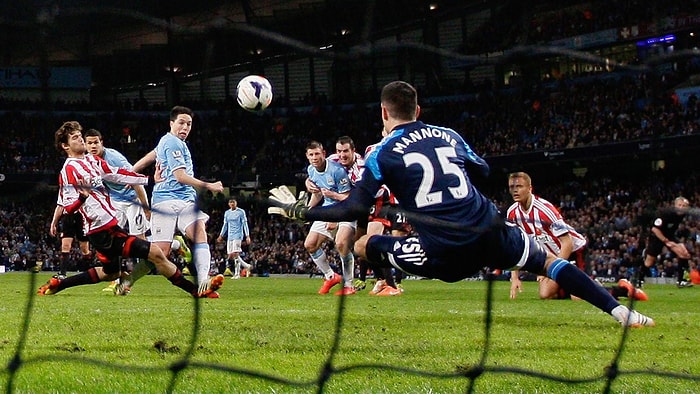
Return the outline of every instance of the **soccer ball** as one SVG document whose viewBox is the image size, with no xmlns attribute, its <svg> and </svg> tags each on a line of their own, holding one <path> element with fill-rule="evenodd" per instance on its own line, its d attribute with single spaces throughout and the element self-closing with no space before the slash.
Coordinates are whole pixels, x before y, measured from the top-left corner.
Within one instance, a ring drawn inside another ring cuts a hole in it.
<svg viewBox="0 0 700 394">
<path fill-rule="evenodd" d="M 240 106 L 247 111 L 256 112 L 262 111 L 268 107 L 272 100 L 273 95 L 271 83 L 264 77 L 256 75 L 249 75 L 240 80 L 237 86 L 237 101 Z"/>
</svg>

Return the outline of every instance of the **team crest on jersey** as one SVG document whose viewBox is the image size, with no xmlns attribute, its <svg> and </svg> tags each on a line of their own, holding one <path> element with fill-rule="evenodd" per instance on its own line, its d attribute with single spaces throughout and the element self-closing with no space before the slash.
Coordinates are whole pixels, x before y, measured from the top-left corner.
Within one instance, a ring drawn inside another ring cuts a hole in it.
<svg viewBox="0 0 700 394">
<path fill-rule="evenodd" d="M 334 179 L 330 176 L 328 176 L 326 180 L 327 184 L 330 185 L 334 185 L 335 183 Z"/>
<path fill-rule="evenodd" d="M 566 230 L 568 226 L 567 226 L 561 221 L 556 221 L 558 222 L 553 222 L 550 227 L 553 232 L 561 231 Z"/>
</svg>

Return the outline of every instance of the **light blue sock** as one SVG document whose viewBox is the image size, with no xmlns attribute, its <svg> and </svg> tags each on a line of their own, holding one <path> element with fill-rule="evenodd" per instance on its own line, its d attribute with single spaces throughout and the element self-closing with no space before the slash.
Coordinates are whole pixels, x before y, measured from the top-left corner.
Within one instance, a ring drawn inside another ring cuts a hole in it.
<svg viewBox="0 0 700 394">
<path fill-rule="evenodd" d="M 331 279 L 334 273 L 329 264 L 325 253 L 323 249 L 319 247 L 319 249 L 312 253 L 311 254 L 312 259 L 317 266 L 324 275 L 325 279 Z"/>
<path fill-rule="evenodd" d="M 196 273 L 199 290 L 201 292 L 205 290 L 208 286 L 209 276 L 209 272 L 211 261 L 211 252 L 207 243 L 195 243 L 192 248 L 193 256 L 193 261 L 196 269 Z"/>
</svg>

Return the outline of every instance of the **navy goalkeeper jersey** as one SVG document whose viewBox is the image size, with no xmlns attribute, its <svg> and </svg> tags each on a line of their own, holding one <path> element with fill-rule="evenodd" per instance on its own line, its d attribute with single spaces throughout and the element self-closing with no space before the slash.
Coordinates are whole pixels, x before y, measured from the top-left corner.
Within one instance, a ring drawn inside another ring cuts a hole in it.
<svg viewBox="0 0 700 394">
<path fill-rule="evenodd" d="M 351 192 L 350 197 L 335 207 L 308 210 L 307 218 L 314 220 L 339 220 L 348 216 L 350 212 L 358 216 L 365 215 L 372 204 L 377 191 L 383 183 L 395 194 L 403 211 L 437 219 L 443 223 L 408 219 L 420 236 L 420 241 L 426 253 L 436 255 L 449 253 L 448 249 L 473 242 L 485 230 L 492 225 L 498 216 L 497 208 L 472 185 L 467 171 L 478 171 L 480 176 L 488 176 L 489 167 L 486 162 L 473 151 L 453 129 L 429 125 L 417 121 L 397 126 L 365 159 L 365 168 L 361 178 Z"/>
</svg>

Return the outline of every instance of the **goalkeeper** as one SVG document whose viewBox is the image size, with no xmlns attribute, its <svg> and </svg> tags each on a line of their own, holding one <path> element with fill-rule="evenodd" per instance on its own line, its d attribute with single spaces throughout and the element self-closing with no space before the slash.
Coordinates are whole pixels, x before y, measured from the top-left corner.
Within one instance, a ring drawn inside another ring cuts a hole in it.
<svg viewBox="0 0 700 394">
<path fill-rule="evenodd" d="M 454 282 L 470 277 L 487 264 L 493 269 L 519 269 L 546 276 L 556 281 L 563 289 L 601 309 L 623 325 L 633 327 L 654 326 L 652 319 L 622 305 L 578 268 L 544 250 L 518 227 L 504 222 L 494 204 L 476 189 L 469 176 L 486 177 L 489 171 L 488 163 L 474 153 L 458 133 L 448 128 L 424 124 L 417 120 L 420 110 L 415 89 L 407 82 L 395 81 L 386 85 L 381 91 L 381 115 L 384 128 L 390 133 L 366 159 L 365 171 L 348 198 L 332 206 L 308 208 L 282 187 L 271 190 L 271 213 L 279 213 L 294 219 L 331 221 L 351 220 L 366 216 L 382 183 L 386 184 L 395 194 L 402 210 L 418 235 L 397 237 L 381 235 L 363 236 L 355 244 L 355 253 L 379 267 L 393 266 L 410 274 Z"/>
</svg>

